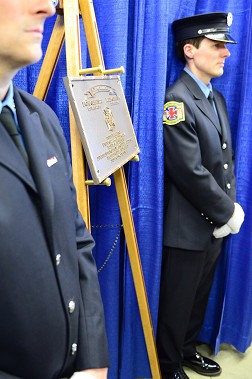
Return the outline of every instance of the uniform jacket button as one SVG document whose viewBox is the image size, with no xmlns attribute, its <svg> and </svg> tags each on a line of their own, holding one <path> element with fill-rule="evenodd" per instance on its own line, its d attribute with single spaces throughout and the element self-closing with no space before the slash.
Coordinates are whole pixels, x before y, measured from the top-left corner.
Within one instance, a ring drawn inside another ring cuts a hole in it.
<svg viewBox="0 0 252 379">
<path fill-rule="evenodd" d="M 75 308 L 75 302 L 74 301 L 70 301 L 68 306 L 69 312 L 70 314 L 74 312 Z"/>
<path fill-rule="evenodd" d="M 227 185 L 227 189 L 231 189 L 231 184 L 229 183 L 227 183 L 226 187 Z"/>
<path fill-rule="evenodd" d="M 226 164 L 228 163 L 224 164 L 224 166 L 223 166 L 226 171 L 228 168 L 228 164 Z"/>
<path fill-rule="evenodd" d="M 74 355 L 75 355 L 75 354 L 77 351 L 77 344 L 75 343 L 73 343 L 71 349 L 71 354 Z"/>
<path fill-rule="evenodd" d="M 225 143 L 223 143 L 222 148 L 224 151 L 227 147 L 227 144 Z"/>
<path fill-rule="evenodd" d="M 61 254 L 57 254 L 56 257 L 56 266 L 58 266 L 60 264 L 61 260 Z"/>
</svg>

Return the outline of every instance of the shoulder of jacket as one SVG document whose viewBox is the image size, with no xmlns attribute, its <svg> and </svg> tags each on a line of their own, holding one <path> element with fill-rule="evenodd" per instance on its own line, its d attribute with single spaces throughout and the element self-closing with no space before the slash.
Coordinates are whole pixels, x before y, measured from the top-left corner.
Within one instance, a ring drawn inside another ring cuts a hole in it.
<svg viewBox="0 0 252 379">
<path fill-rule="evenodd" d="M 15 87 L 15 91 L 14 92 L 15 96 L 19 96 L 21 100 L 24 104 L 28 108 L 32 111 L 40 113 L 42 112 L 43 113 L 45 112 L 50 114 L 54 112 L 50 106 L 44 101 L 38 98 L 24 90 Z"/>
<path fill-rule="evenodd" d="M 186 113 L 190 112 L 195 106 L 194 101 L 194 96 L 192 92 L 190 92 L 188 88 L 184 82 L 180 78 L 173 84 L 167 88 L 165 100 L 164 104 L 163 123 L 172 126 L 178 124 L 182 121 L 186 121 Z"/>
<path fill-rule="evenodd" d="M 188 97 L 192 97 L 192 95 L 183 81 L 182 81 L 178 79 L 177 81 L 167 88 L 166 92 L 165 101 L 167 101 L 170 99 L 180 98 L 187 99 Z"/>
</svg>

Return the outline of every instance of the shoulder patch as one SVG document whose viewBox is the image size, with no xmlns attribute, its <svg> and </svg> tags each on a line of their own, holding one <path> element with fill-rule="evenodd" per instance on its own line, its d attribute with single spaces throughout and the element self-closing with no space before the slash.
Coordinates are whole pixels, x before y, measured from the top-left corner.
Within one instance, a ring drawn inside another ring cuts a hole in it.
<svg viewBox="0 0 252 379">
<path fill-rule="evenodd" d="M 174 125 L 175 125 L 182 121 L 185 121 L 185 117 L 184 104 L 183 102 L 179 102 L 171 101 L 164 104 L 163 124 Z"/>
</svg>

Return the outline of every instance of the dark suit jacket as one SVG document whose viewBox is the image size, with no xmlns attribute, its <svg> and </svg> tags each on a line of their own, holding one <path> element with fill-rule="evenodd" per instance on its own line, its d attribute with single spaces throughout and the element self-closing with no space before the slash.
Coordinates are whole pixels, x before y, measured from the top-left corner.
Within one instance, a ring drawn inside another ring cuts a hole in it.
<svg viewBox="0 0 252 379">
<path fill-rule="evenodd" d="M 0 124 L 0 278 L 1 282 L 0 289 L 1 308 L 0 315 L 0 371 L 25 379 L 55 379 L 69 375 L 76 371 L 87 368 L 108 366 L 108 355 L 103 312 L 96 267 L 91 251 L 94 242 L 84 223 L 78 210 L 66 143 L 56 115 L 45 103 L 22 91 L 15 89 L 15 101 L 18 119 L 29 157 L 30 172 L 5 129 Z"/>
<path fill-rule="evenodd" d="M 164 245 L 174 247 L 186 249 L 201 250 L 205 248 L 211 239 L 214 228 L 224 225 L 229 219 L 234 211 L 235 187 L 230 129 L 225 101 L 220 92 L 214 91 L 215 101 L 219 117 L 219 121 L 214 110 L 197 84 L 184 70 L 178 80 L 167 90 L 165 103 L 172 101 L 184 103 L 184 111 L 185 120 L 173 125 L 165 124 L 165 112 L 164 119 L 165 169 L 165 195 L 164 232 Z"/>
</svg>

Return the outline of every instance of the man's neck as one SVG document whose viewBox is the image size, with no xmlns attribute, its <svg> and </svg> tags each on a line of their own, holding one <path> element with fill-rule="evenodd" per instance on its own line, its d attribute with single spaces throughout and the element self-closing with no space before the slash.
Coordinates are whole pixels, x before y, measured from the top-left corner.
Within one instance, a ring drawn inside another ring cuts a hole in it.
<svg viewBox="0 0 252 379">
<path fill-rule="evenodd" d="M 0 88 L 0 101 L 3 101 L 5 98 L 8 92 L 9 86 L 10 86 L 10 82 L 8 85 L 4 86 L 1 85 Z"/>
<path fill-rule="evenodd" d="M 210 82 L 212 78 L 208 75 L 207 74 L 203 74 L 202 72 L 198 70 L 192 65 L 190 65 L 187 63 L 185 67 L 195 75 L 200 81 L 206 85 L 208 85 Z"/>
<path fill-rule="evenodd" d="M 211 82 L 207 85 L 204 83 L 195 75 L 186 67 L 184 69 L 186 73 L 192 77 L 192 78 L 197 84 L 206 97 L 210 96 L 209 95 L 209 92 L 212 88 Z"/>
</svg>

